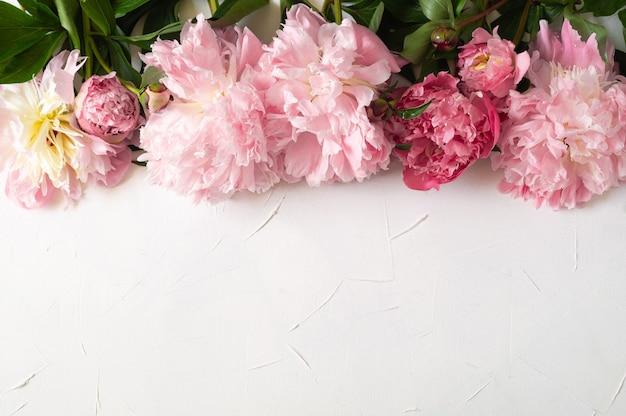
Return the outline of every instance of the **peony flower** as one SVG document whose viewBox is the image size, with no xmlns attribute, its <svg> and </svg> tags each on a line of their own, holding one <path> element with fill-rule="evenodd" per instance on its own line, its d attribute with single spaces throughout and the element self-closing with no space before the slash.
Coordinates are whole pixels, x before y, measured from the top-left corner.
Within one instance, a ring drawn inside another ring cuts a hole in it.
<svg viewBox="0 0 626 416">
<path fill-rule="evenodd" d="M 83 182 L 94 181 L 110 186 L 118 184 L 130 163 L 131 153 L 127 146 L 110 144 L 98 137 L 86 133 L 81 130 L 73 114 L 74 91 L 73 87 L 75 74 L 84 61 L 77 50 L 70 52 L 64 51 L 51 59 L 44 71 L 31 81 L 19 84 L 4 85 L 0 92 L 0 168 L 8 173 L 5 191 L 8 197 L 25 208 L 36 208 L 49 203 L 58 190 L 68 202 L 73 202 L 81 195 Z"/>
<path fill-rule="evenodd" d="M 367 109 L 393 73 L 399 71 L 401 61 L 392 54 L 377 36 L 366 28 L 346 19 L 340 25 L 327 22 L 305 5 L 299 4 L 289 8 L 284 26 L 266 49 L 267 53 L 261 58 L 260 67 L 275 79 L 266 92 L 267 128 L 270 149 L 284 167 L 282 177 L 292 183 L 303 178 L 312 186 L 339 180 L 345 182 L 355 179 L 359 181 L 388 166 L 391 147 L 384 136 L 381 121 L 370 121 Z"/>
<path fill-rule="evenodd" d="M 580 36 L 571 26 L 570 22 L 565 18 L 560 32 L 554 32 L 549 29 L 547 21 L 540 21 L 540 29 L 534 42 L 530 45 L 529 50 L 532 55 L 532 61 L 527 76 L 533 86 L 548 90 L 553 79 L 555 67 L 566 68 L 594 68 L 595 74 L 604 75 L 612 70 L 614 48 L 609 44 L 606 51 L 611 63 L 608 67 L 599 52 L 595 32 L 584 43 Z"/>
<path fill-rule="evenodd" d="M 82 85 L 74 101 L 74 112 L 79 125 L 85 132 L 101 138 L 110 143 L 119 143 L 133 133 L 137 127 L 140 116 L 140 108 L 137 96 L 122 85 L 113 72 L 103 76 L 95 75 L 87 79 Z"/>
<path fill-rule="evenodd" d="M 431 103 L 420 116 L 405 120 L 395 114 L 386 125 L 388 133 L 397 145 L 393 153 L 399 157 L 404 166 L 403 177 L 405 183 L 409 188 L 419 190 L 439 189 L 440 185 L 454 180 L 479 158 L 484 158 L 489 155 L 499 137 L 500 125 L 499 117 L 491 100 L 479 92 L 466 97 L 457 89 L 458 79 L 445 72 L 430 74 L 420 83 L 414 84 L 406 90 L 397 103 L 399 110 L 414 108 L 429 102 Z"/>
<path fill-rule="evenodd" d="M 510 41 L 500 38 L 495 27 L 493 35 L 482 28 L 477 28 L 472 34 L 472 38 L 466 45 L 462 46 L 457 65 L 459 69 L 459 75 L 463 83 L 463 89 L 470 92 L 481 91 L 491 97 L 502 98 L 507 96 L 510 90 L 514 89 L 526 73 L 530 63 L 529 53 L 525 52 L 519 54 L 515 53 L 515 45 Z"/>
<path fill-rule="evenodd" d="M 593 36 L 584 43 L 566 20 L 559 35 L 550 32 L 546 22 L 542 21 L 536 42 L 531 46 L 532 60 L 528 75 L 533 86 L 526 94 L 512 92 L 508 119 L 503 125 L 503 132 L 499 145 L 501 153 L 493 156 L 493 167 L 504 169 L 504 177 L 498 187 L 501 191 L 526 200 L 533 199 L 537 208 L 545 203 L 555 209 L 563 207 L 572 208 L 613 187 L 626 178 L 626 84 L 609 71 L 612 61 L 612 55 L 608 67 L 602 60 Z"/>
<path fill-rule="evenodd" d="M 140 145 L 146 152 L 140 159 L 147 161 L 147 170 L 151 181 L 183 195 L 190 195 L 195 202 L 204 201 L 216 202 L 226 198 L 236 191 L 264 192 L 279 180 L 275 160 L 268 154 L 265 130 L 265 108 L 259 88 L 265 84 L 264 76 L 252 69 L 262 53 L 262 43 L 247 29 L 230 28 L 215 32 L 200 14 L 197 23 L 186 22 L 179 41 L 158 40 L 143 58 L 146 63 L 163 71 L 166 76 L 159 81 L 172 93 L 172 101 L 159 111 L 151 114 L 140 132 Z"/>
</svg>

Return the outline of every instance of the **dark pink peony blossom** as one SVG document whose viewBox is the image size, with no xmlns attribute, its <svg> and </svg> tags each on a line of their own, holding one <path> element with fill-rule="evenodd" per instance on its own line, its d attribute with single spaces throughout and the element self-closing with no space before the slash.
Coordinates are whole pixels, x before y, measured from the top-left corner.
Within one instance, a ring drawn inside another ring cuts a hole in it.
<svg viewBox="0 0 626 416">
<path fill-rule="evenodd" d="M 393 153 L 401 159 L 405 167 L 403 174 L 404 182 L 409 188 L 420 190 L 438 189 L 441 184 L 447 183 L 457 178 L 477 159 L 487 157 L 498 139 L 500 130 L 500 121 L 496 110 L 491 100 L 480 93 L 472 94 L 469 98 L 460 93 L 457 87 L 459 80 L 447 73 L 441 71 L 438 75 L 430 74 L 420 83 L 412 85 L 404 92 L 397 105 L 397 109 L 411 109 L 432 101 L 421 116 L 406 120 L 395 115 L 387 124 L 387 131 L 397 146 Z"/>
</svg>

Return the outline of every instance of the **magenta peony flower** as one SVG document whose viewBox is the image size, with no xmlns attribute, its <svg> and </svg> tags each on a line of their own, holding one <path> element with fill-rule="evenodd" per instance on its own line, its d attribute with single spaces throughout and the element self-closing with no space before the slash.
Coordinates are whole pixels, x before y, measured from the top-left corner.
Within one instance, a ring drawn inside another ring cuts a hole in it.
<svg viewBox="0 0 626 416">
<path fill-rule="evenodd" d="M 393 153 L 400 158 L 404 165 L 403 178 L 405 183 L 409 188 L 420 190 L 438 189 L 441 184 L 447 183 L 457 178 L 477 159 L 487 157 L 498 139 L 500 130 L 500 121 L 492 101 L 478 92 L 467 98 L 457 89 L 458 79 L 445 72 L 441 72 L 436 75 L 430 73 L 423 81 L 408 88 L 401 97 L 397 105 L 397 109 L 411 109 L 432 101 L 422 115 L 406 120 L 394 115 L 386 125 L 388 133 L 398 145 Z"/>
<path fill-rule="evenodd" d="M 266 49 L 260 63 L 261 68 L 275 79 L 266 92 L 267 128 L 270 148 L 284 167 L 283 179 L 292 182 L 305 178 L 310 185 L 341 181 L 362 180 L 388 165 L 391 148 L 383 133 L 382 124 L 368 120 L 367 108 L 393 73 L 399 71 L 401 60 L 394 56 L 373 32 L 348 20 L 344 20 L 341 25 L 327 22 L 305 5 L 297 4 L 288 11 L 284 26 Z"/>
<path fill-rule="evenodd" d="M 51 59 L 44 71 L 31 81 L 19 84 L 4 85 L 0 90 L 0 169 L 8 171 L 5 191 L 8 197 L 25 208 L 37 208 L 49 203 L 57 192 L 61 193 L 67 202 L 73 202 L 81 195 L 83 182 L 95 181 L 110 187 L 117 184 L 122 178 L 131 160 L 131 153 L 127 146 L 111 144 L 98 137 L 85 133 L 78 125 L 73 113 L 74 91 L 73 87 L 75 74 L 85 60 L 79 57 L 79 50 L 70 52 L 64 51 Z"/>
<path fill-rule="evenodd" d="M 82 85 L 74 101 L 74 107 L 75 115 L 79 125 L 85 132 L 101 138 L 110 143 L 119 143 L 133 133 L 137 127 L 140 116 L 140 108 L 137 96 L 122 85 L 113 72 L 103 76 L 95 75 L 87 79 Z"/>
<path fill-rule="evenodd" d="M 528 69 L 530 62 L 529 54 L 525 52 L 519 54 L 515 53 L 515 46 L 512 42 L 500 38 L 495 27 L 493 35 L 482 28 L 478 28 L 473 32 L 471 41 L 462 47 L 457 64 L 459 71 L 459 75 L 463 83 L 462 89 L 469 92 L 482 91 L 491 97 L 502 98 L 507 96 L 510 90 L 514 89 L 523 77 Z"/>
<path fill-rule="evenodd" d="M 166 76 L 161 80 L 174 98 L 166 107 L 150 115 L 140 134 L 141 147 L 147 152 L 141 158 L 147 162 L 147 170 L 151 181 L 183 195 L 190 195 L 195 202 L 204 201 L 216 202 L 226 198 L 236 191 L 264 192 L 279 181 L 275 159 L 268 154 L 265 130 L 265 108 L 260 89 L 264 87 L 266 79 L 252 67 L 263 52 L 261 42 L 247 29 L 230 28 L 215 32 L 200 14 L 195 24 L 188 22 L 182 30 L 180 42 L 159 40 L 152 46 L 152 52 L 142 57 L 146 63 L 163 71 Z"/>
<path fill-rule="evenodd" d="M 493 156 L 493 167 L 504 169 L 504 177 L 499 186 L 501 191 L 526 200 L 533 199 L 537 208 L 545 203 L 555 209 L 563 207 L 572 208 L 588 200 L 595 194 L 600 194 L 626 179 L 626 86 L 621 78 L 612 74 L 606 64 L 602 60 L 593 36 L 585 43 L 565 20 L 560 36 L 552 33 L 543 21 L 536 42 L 531 46 L 532 60 L 528 74 L 533 86 L 526 94 L 512 92 L 508 119 L 503 125 L 502 135 L 499 145 L 501 153 Z"/>
</svg>

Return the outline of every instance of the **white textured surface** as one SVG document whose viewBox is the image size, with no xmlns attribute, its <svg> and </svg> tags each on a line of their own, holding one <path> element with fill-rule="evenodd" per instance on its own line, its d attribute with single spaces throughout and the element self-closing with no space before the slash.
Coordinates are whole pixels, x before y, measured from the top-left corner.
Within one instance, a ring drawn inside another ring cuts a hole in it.
<svg viewBox="0 0 626 416">
<path fill-rule="evenodd" d="M 0 416 L 105 415 L 116 416 L 223 415 L 509 415 L 620 416 L 626 413 L 626 396 L 622 389 L 626 372 L 626 186 L 609 192 L 579 210 L 554 212 L 496 193 L 497 176 L 483 160 L 459 180 L 438 192 L 418 193 L 404 188 L 398 165 L 366 182 L 310 188 L 303 184 L 281 185 L 266 195 L 241 194 L 218 206 L 192 206 L 190 201 L 145 183 L 142 168 L 136 168 L 123 185 L 112 190 L 90 187 L 78 205 L 65 210 L 59 206 L 31 212 L 18 209 L 4 198 L 0 199 L 0 329 Z"/>
</svg>

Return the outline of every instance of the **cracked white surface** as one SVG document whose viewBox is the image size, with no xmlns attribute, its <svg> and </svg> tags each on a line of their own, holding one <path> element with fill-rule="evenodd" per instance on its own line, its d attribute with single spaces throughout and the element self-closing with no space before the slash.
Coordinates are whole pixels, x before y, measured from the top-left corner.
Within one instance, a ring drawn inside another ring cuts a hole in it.
<svg viewBox="0 0 626 416">
<path fill-rule="evenodd" d="M 625 415 L 626 335 L 626 186 L 609 192 L 579 210 L 554 212 L 496 193 L 497 175 L 482 161 L 461 178 L 437 192 L 419 193 L 404 188 L 397 165 L 366 182 L 310 188 L 303 184 L 281 185 L 268 195 L 239 195 L 217 206 L 198 205 L 146 183 L 140 167 L 120 187 L 110 190 L 90 187 L 76 207 L 25 211 L 0 198 L 0 265 L 0 416 L 81 415 L 142 416 L 218 414 L 290 415 Z"/>
</svg>

